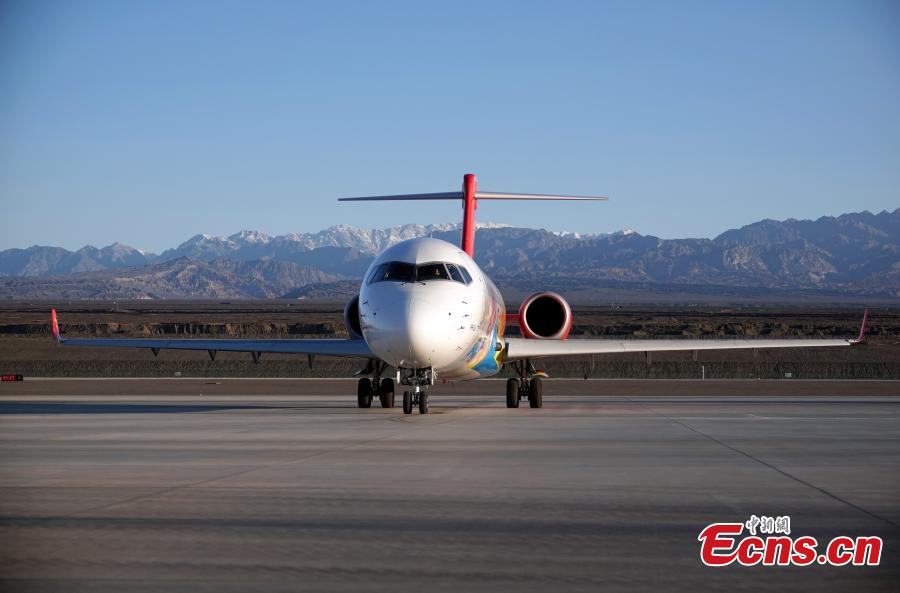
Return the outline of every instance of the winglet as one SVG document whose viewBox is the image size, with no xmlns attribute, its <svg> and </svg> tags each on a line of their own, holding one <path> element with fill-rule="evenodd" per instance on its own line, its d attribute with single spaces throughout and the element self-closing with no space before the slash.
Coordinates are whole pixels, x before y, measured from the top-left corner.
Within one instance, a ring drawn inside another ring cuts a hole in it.
<svg viewBox="0 0 900 593">
<path fill-rule="evenodd" d="M 57 343 L 61 342 L 56 310 L 52 308 L 51 313 L 51 325 L 52 337 Z"/>
<path fill-rule="evenodd" d="M 848 340 L 851 345 L 863 343 L 865 339 L 865 334 L 867 329 L 868 311 L 866 308 L 858 337 L 855 339 Z"/>
</svg>

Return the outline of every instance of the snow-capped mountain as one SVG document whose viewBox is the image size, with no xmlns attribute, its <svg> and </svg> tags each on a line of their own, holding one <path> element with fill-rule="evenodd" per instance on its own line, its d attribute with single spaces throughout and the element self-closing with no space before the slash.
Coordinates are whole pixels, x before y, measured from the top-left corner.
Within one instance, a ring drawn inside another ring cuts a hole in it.
<svg viewBox="0 0 900 593">
<path fill-rule="evenodd" d="M 665 239 L 642 235 L 629 228 L 607 234 L 560 232 L 487 223 L 478 226 L 476 258 L 480 266 L 499 282 L 543 280 L 552 275 L 558 281 L 606 281 L 646 283 L 820 289 L 900 296 L 900 208 L 892 212 L 862 212 L 810 220 L 762 221 L 725 232 L 713 239 Z M 100 249 L 88 246 L 74 252 L 60 248 L 37 246 L 0 252 L 0 276 L 18 277 L 0 282 L 8 286 L 7 295 L 39 293 L 38 284 L 27 290 L 22 278 L 86 274 L 109 272 L 117 278 L 132 268 L 182 259 L 216 264 L 217 269 L 233 264 L 286 263 L 311 272 L 302 276 L 277 267 L 278 277 L 305 279 L 319 271 L 338 281 L 361 278 L 375 255 L 395 243 L 412 237 L 431 236 L 457 244 L 460 238 L 459 224 L 417 225 L 411 224 L 384 229 L 361 229 L 341 224 L 316 232 L 272 236 L 247 229 L 226 237 L 199 234 L 158 256 L 117 243 Z M 268 281 L 274 291 L 285 283 Z M 268 266 L 267 273 L 276 271 L 276 267 Z"/>
<path fill-rule="evenodd" d="M 249 230 L 243 230 L 228 237 L 228 240 L 236 244 L 249 245 L 256 245 L 269 243 L 272 239 L 270 236 L 259 231 Z"/>
<path fill-rule="evenodd" d="M 416 237 L 442 235 L 459 231 L 459 225 L 452 223 L 426 225 L 409 224 L 383 229 L 363 229 L 347 225 L 336 225 L 314 233 L 293 233 L 273 237 L 260 232 L 245 230 L 225 238 L 203 234 L 194 236 L 175 248 L 162 253 L 159 259 L 167 260 L 185 256 L 206 260 L 227 257 L 244 261 L 263 258 L 287 258 L 298 253 L 328 247 L 355 249 L 365 255 L 374 255 L 401 241 Z M 493 223 L 480 223 L 478 229 L 489 229 L 508 228 L 509 225 Z"/>
</svg>

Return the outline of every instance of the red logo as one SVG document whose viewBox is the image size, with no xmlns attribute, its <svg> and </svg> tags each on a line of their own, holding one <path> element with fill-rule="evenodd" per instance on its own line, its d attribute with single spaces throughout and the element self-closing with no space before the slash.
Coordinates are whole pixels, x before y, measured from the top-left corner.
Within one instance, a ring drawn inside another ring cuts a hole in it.
<svg viewBox="0 0 900 593">
<path fill-rule="evenodd" d="M 701 542 L 700 559 L 706 566 L 717 567 L 726 566 L 736 562 L 743 566 L 761 565 L 766 566 L 807 566 L 815 564 L 866 566 L 875 566 L 880 563 L 883 541 L 878 536 L 839 536 L 832 539 L 821 550 L 815 536 L 790 537 L 790 517 L 753 517 L 746 523 L 713 523 L 704 528 L 697 539 Z M 763 537 L 755 534 L 758 525 L 762 534 L 773 534 Z M 741 538 L 746 526 L 749 534 Z"/>
</svg>

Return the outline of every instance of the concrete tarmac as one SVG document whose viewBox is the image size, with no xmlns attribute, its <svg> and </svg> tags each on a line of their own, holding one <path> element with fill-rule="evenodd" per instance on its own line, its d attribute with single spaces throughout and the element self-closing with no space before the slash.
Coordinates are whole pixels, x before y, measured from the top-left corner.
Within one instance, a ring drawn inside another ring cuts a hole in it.
<svg viewBox="0 0 900 593">
<path fill-rule="evenodd" d="M 128 381 L 52 380 L 0 386 L 0 591 L 532 591 L 663 590 L 898 591 L 900 587 L 900 389 L 892 382 L 809 382 L 800 394 L 763 386 L 763 382 L 724 382 L 717 395 L 689 382 L 672 382 L 666 395 L 665 382 L 547 381 L 544 409 L 505 409 L 502 381 L 485 381 L 434 390 L 429 416 L 355 407 L 355 384 L 345 381 L 132 380 Z M 879 567 L 706 567 L 700 562 L 698 533 L 711 522 L 743 522 L 752 515 L 790 516 L 792 536 L 813 535 L 822 543 L 838 535 L 883 537 L 885 550 Z"/>
</svg>

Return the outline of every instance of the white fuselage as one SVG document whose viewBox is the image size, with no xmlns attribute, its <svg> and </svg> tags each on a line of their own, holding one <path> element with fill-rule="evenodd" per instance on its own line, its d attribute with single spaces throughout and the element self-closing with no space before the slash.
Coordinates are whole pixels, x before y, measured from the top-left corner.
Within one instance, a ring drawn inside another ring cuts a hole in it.
<svg viewBox="0 0 900 593">
<path fill-rule="evenodd" d="M 360 323 L 364 338 L 374 353 L 385 362 L 397 368 L 417 369 L 432 368 L 436 378 L 452 380 L 473 379 L 495 374 L 500 370 L 505 316 L 505 308 L 499 291 L 469 256 L 459 247 L 441 240 L 430 238 L 418 238 L 402 242 L 386 250 L 375 259 L 364 277 L 359 296 Z"/>
</svg>

